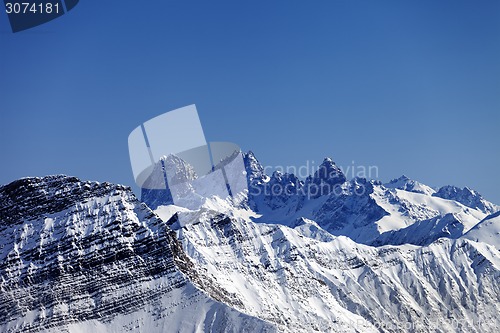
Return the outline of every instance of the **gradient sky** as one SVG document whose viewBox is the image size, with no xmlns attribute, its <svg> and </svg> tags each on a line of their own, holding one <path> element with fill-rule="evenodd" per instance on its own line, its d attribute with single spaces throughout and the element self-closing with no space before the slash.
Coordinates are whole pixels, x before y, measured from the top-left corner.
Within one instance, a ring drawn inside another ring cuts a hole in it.
<svg viewBox="0 0 500 333">
<path fill-rule="evenodd" d="M 1 144 L 0 185 L 21 177 L 63 173 L 91 180 L 108 181 L 133 185 L 127 145 L 128 134 L 141 123 L 157 115 L 185 105 L 196 103 L 208 141 L 235 141 L 245 150 L 252 149 L 264 165 L 302 165 L 308 160 L 320 163 L 324 156 L 330 156 L 340 165 L 378 165 L 380 180 L 387 181 L 403 174 L 434 187 L 449 184 L 473 187 L 494 203 L 500 204 L 500 0 L 456 0 L 238 1 L 82 1 L 71 12 L 52 22 L 24 32 L 11 33 L 6 14 L 0 12 L 0 96 Z"/>
</svg>

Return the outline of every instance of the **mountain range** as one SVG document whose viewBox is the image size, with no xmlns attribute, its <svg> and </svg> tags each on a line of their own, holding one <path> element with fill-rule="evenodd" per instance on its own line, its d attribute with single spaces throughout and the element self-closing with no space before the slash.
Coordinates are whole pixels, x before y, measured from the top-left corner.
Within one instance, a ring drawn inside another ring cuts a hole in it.
<svg viewBox="0 0 500 333">
<path fill-rule="evenodd" d="M 268 176 L 253 153 L 243 154 L 248 190 L 228 198 L 204 197 L 198 209 L 175 206 L 165 191 L 143 191 L 140 201 L 127 186 L 86 181 L 64 175 L 24 178 L 0 187 L 0 331 L 5 332 L 399 332 L 496 332 L 500 324 L 500 207 L 488 201 L 473 189 L 450 186 L 435 189 L 403 176 L 386 183 L 360 178 L 348 179 L 332 160 L 327 157 L 314 173 L 303 180 L 292 174 L 276 172 Z M 186 164 L 178 170 L 192 170 Z"/>
</svg>

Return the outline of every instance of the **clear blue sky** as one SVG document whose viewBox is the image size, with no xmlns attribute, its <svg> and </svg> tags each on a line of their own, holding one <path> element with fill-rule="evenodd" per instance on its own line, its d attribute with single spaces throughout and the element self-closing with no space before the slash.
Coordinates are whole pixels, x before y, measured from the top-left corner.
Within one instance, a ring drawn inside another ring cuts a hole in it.
<svg viewBox="0 0 500 333">
<path fill-rule="evenodd" d="M 262 163 L 268 165 L 302 165 L 307 160 L 319 161 L 330 155 L 339 165 L 377 165 L 382 182 L 403 174 L 432 186 L 451 184 L 476 188 L 488 199 L 500 205 L 500 0 L 458 0 L 238 1 L 83 1 L 70 12 L 56 20 L 28 31 L 12 34 L 5 14 L 0 12 L 0 91 L 1 149 L 0 183 L 7 183 L 19 177 L 63 173 L 86 179 L 134 184 L 128 155 L 127 138 L 131 130 L 144 121 L 171 109 L 196 103 L 208 140 L 236 142 L 245 150 L 253 150 Z"/>
</svg>

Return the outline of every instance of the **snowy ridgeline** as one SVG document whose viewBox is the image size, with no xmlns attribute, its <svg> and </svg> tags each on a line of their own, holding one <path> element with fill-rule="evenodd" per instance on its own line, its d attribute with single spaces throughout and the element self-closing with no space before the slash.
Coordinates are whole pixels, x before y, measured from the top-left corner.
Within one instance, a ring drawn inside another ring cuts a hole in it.
<svg viewBox="0 0 500 333">
<path fill-rule="evenodd" d="M 413 332 L 495 332 L 500 325 L 500 268 L 498 207 L 484 200 L 478 193 L 466 188 L 445 187 L 436 191 L 405 176 L 385 184 L 363 179 L 348 180 L 329 158 L 324 161 L 326 173 L 319 171 L 303 182 L 288 174 L 265 175 L 255 156 L 250 153 L 244 156 L 250 191 L 225 199 L 215 197 L 205 198 L 199 209 L 192 210 L 172 205 L 154 205 L 155 211 L 136 199 L 128 187 L 106 183 L 84 182 L 72 177 L 60 176 L 22 179 L 0 188 L 0 277 L 0 331 L 5 332 L 67 331 L 72 332 L 299 332 Z M 296 190 L 278 193 L 267 190 L 294 183 Z M 315 186 L 323 192 L 312 195 L 311 189 Z"/>
</svg>

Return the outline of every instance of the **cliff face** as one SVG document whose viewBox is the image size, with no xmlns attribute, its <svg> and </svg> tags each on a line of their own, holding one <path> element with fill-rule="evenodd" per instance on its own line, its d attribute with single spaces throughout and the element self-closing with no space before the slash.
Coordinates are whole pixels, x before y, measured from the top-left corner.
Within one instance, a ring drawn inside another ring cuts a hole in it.
<svg viewBox="0 0 500 333">
<path fill-rule="evenodd" d="M 245 330 L 246 325 L 272 330 L 271 326 L 257 319 L 244 315 L 212 299 L 191 284 L 181 269 L 192 278 L 196 278 L 171 229 L 144 204 L 138 201 L 128 187 L 106 183 L 82 182 L 76 178 L 63 176 L 51 176 L 42 178 L 28 178 L 19 180 L 0 188 L 0 326 L 4 332 L 55 330 L 76 331 L 87 325 L 113 331 L 132 329 L 136 331 L 162 331 L 166 324 L 175 330 L 190 332 L 197 326 L 210 323 L 222 331 Z"/>
</svg>

